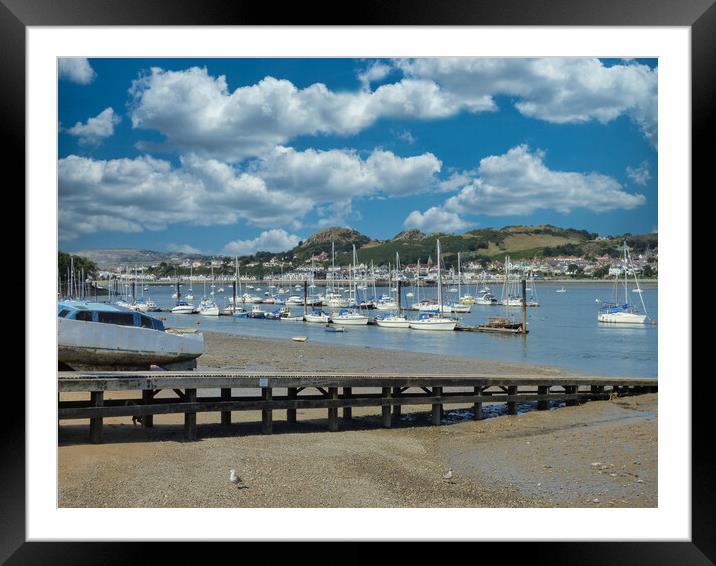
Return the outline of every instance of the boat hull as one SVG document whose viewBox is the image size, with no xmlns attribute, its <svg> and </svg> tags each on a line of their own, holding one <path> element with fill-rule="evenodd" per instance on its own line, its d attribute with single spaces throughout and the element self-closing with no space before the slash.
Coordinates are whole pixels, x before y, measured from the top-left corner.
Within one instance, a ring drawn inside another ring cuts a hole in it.
<svg viewBox="0 0 716 566">
<path fill-rule="evenodd" d="M 330 319 L 332 323 L 343 325 L 368 325 L 368 317 L 360 316 L 362 317 L 354 317 L 356 318 L 348 317 L 344 318 L 338 317 L 332 318 Z"/>
<path fill-rule="evenodd" d="M 376 319 L 376 323 L 379 327 L 388 328 L 410 328 L 410 321 L 406 319 L 404 320 L 384 320 Z"/>
<path fill-rule="evenodd" d="M 641 324 L 644 324 L 646 320 L 646 315 L 624 312 L 619 312 L 615 313 L 598 313 L 597 318 L 599 322 L 610 323 Z"/>
<path fill-rule="evenodd" d="M 457 324 L 455 321 L 448 321 L 442 320 L 438 321 L 422 320 L 414 321 L 409 323 L 409 328 L 417 330 L 438 331 L 453 331 Z"/>
<path fill-rule="evenodd" d="M 194 331 L 159 331 L 147 328 L 65 319 L 58 319 L 58 359 L 60 363 L 75 369 L 147 368 L 151 365 L 175 368 L 179 366 L 196 367 L 196 358 L 204 353 L 204 339 L 201 333 Z"/>
</svg>

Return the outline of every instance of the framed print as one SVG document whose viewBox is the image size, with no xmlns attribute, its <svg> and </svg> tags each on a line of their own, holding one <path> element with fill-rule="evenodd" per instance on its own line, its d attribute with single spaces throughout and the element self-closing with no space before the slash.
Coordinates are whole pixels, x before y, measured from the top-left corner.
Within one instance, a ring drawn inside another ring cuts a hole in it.
<svg viewBox="0 0 716 566">
<path fill-rule="evenodd" d="M 56 556 L 69 563 L 110 555 L 133 561 L 140 551 L 119 541 L 394 541 L 531 541 L 510 549 L 533 560 L 559 552 L 569 562 L 709 563 L 713 557 L 710 473 L 704 396 L 691 394 L 691 177 L 705 169 L 705 137 L 712 113 L 715 9 L 710 2 L 607 4 L 556 2 L 536 12 L 528 2 L 507 2 L 498 9 L 461 2 L 439 5 L 367 2 L 357 20 L 320 23 L 318 7 L 290 7 L 278 16 L 254 6 L 158 2 L 148 6 L 2 1 L 3 121 L 11 140 L 8 158 L 27 190 L 26 383 L 8 382 L 14 406 L 23 398 L 24 419 L 10 419 L 3 489 L 3 556 L 16 564 Z"/>
</svg>

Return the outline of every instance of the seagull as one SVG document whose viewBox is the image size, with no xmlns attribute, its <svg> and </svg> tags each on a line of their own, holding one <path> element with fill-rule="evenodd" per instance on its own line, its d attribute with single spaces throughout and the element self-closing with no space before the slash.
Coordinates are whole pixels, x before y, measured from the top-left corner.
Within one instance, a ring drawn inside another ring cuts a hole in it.
<svg viewBox="0 0 716 566">
<path fill-rule="evenodd" d="M 237 486 L 239 488 L 247 487 L 244 483 L 242 479 L 237 475 L 234 469 L 230 469 L 230 473 L 229 478 L 230 482 Z"/>
<path fill-rule="evenodd" d="M 452 483 L 453 477 L 453 471 L 451 467 L 449 467 L 447 471 L 443 476 L 443 480 L 447 482 Z"/>
</svg>

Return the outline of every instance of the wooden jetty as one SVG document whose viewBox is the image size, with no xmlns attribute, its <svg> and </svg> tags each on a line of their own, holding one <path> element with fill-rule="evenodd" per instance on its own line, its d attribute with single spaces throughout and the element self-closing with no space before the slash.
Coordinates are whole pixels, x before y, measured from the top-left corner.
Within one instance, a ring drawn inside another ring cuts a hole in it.
<svg viewBox="0 0 716 566">
<path fill-rule="evenodd" d="M 231 411 L 262 411 L 262 433 L 271 434 L 274 410 L 286 410 L 288 423 L 295 423 L 297 409 L 327 409 L 328 431 L 338 431 L 338 408 L 343 409 L 343 419 L 351 419 L 351 407 L 381 407 L 383 427 L 389 427 L 404 405 L 431 405 L 433 425 L 440 425 L 444 406 L 472 404 L 476 420 L 482 419 L 482 403 L 507 403 L 508 414 L 517 414 L 517 403 L 536 402 L 538 410 L 548 410 L 551 402 L 564 402 L 568 405 L 575 405 L 582 401 L 658 391 L 656 378 L 569 376 L 521 376 L 377 374 L 337 374 L 279 372 L 263 373 L 228 371 L 130 371 L 99 372 L 58 372 L 58 393 L 88 393 L 89 400 L 59 400 L 58 419 L 90 419 L 90 442 L 102 442 L 103 418 L 142 416 L 142 427 L 153 427 L 153 415 L 183 413 L 185 439 L 193 441 L 197 436 L 197 412 L 220 412 L 222 425 L 231 425 Z M 133 400 L 104 398 L 107 391 L 137 391 L 137 397 Z M 174 391 L 175 397 L 156 397 L 161 390 Z"/>
</svg>

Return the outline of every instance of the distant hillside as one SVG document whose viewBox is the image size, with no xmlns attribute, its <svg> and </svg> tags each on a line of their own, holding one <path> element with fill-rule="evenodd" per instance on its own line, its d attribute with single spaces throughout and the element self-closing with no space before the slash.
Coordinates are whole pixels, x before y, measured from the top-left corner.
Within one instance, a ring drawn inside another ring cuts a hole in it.
<svg viewBox="0 0 716 566">
<path fill-rule="evenodd" d="M 355 243 L 357 249 L 371 241 L 370 238 L 353 229 L 341 227 L 330 227 L 315 233 L 302 242 L 290 252 L 293 256 L 299 259 L 306 259 L 319 254 L 322 252 L 331 253 L 333 243 L 337 254 L 343 252 L 352 254 L 352 247 Z"/>
<path fill-rule="evenodd" d="M 161 262 L 174 263 L 179 263 L 188 258 L 195 258 L 199 259 L 210 258 L 199 254 L 189 254 L 177 252 L 162 252 L 130 248 L 95 248 L 71 253 L 74 255 L 84 257 L 96 263 L 98 267 L 103 269 L 124 264 L 157 264 Z"/>
<path fill-rule="evenodd" d="M 397 251 L 402 264 L 426 263 L 429 257 L 435 263 L 436 239 L 440 238 L 444 261 L 449 265 L 454 265 L 459 251 L 464 261 L 478 260 L 482 261 L 502 260 L 506 254 L 515 259 L 536 257 L 609 255 L 619 257 L 618 247 L 626 240 L 635 253 L 658 248 L 658 234 L 634 235 L 628 234 L 601 239 L 597 234 L 582 230 L 544 225 L 534 226 L 508 226 L 500 229 L 486 228 L 471 230 L 462 234 L 433 233 L 427 235 L 417 230 L 404 230 L 389 240 L 374 240 L 354 229 L 343 227 L 327 228 L 313 234 L 293 249 L 278 253 L 260 252 L 242 258 L 242 265 L 251 262 L 267 262 L 276 257 L 293 259 L 296 265 L 324 252 L 330 261 L 331 243 L 335 244 L 337 265 L 346 265 L 352 261 L 352 245 L 356 246 L 359 262 L 381 264 L 394 263 Z M 212 256 L 121 248 L 89 249 L 73 253 L 94 261 L 101 268 L 124 264 L 181 263 L 185 258 L 210 260 Z"/>
</svg>

